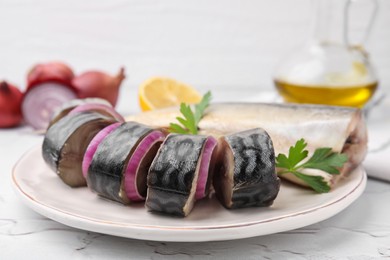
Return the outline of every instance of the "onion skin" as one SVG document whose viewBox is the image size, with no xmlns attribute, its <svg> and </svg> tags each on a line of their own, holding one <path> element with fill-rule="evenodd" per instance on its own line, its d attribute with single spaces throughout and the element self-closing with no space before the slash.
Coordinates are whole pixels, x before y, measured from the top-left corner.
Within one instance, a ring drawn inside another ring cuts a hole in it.
<svg viewBox="0 0 390 260">
<path fill-rule="evenodd" d="M 36 64 L 29 72 L 27 76 L 27 90 L 41 83 L 50 81 L 60 83 L 67 86 L 72 87 L 72 80 L 74 76 L 73 70 L 67 65 L 61 62 L 54 61 L 40 64 Z"/>
<path fill-rule="evenodd" d="M 214 170 L 214 165 L 216 150 L 217 143 L 218 143 L 216 139 L 211 136 L 207 138 L 201 158 L 199 173 L 196 192 L 195 196 L 197 200 L 203 199 L 208 195 L 209 191 L 210 180 L 212 179 L 212 174 Z"/>
<path fill-rule="evenodd" d="M 130 158 L 126 167 L 124 174 L 124 189 L 127 196 L 132 202 L 144 201 L 146 197 L 147 185 L 147 175 L 150 165 L 156 154 L 159 147 L 166 137 L 165 133 L 159 130 L 154 130 L 148 134 L 143 138 L 135 149 Z"/>
<path fill-rule="evenodd" d="M 76 77 L 72 80 L 72 84 L 76 89 L 79 98 L 97 97 L 105 99 L 111 103 L 114 108 L 116 104 L 118 99 L 120 85 L 125 78 L 125 73 L 124 68 L 121 68 L 117 75 L 113 76 L 100 71 L 88 71 Z"/>
<path fill-rule="evenodd" d="M 10 84 L 4 81 L 0 82 L 0 128 L 4 128 L 13 127 L 18 125 L 22 122 L 21 103 L 23 98 L 23 94 L 17 87 Z"/>
</svg>

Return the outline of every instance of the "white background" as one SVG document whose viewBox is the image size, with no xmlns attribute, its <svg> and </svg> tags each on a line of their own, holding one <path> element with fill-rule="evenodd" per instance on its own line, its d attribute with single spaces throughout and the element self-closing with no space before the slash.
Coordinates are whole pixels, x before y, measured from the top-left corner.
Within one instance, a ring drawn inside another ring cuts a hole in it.
<svg viewBox="0 0 390 260">
<path fill-rule="evenodd" d="M 128 76 L 123 88 L 137 88 L 140 83 L 152 76 L 159 75 L 170 76 L 193 85 L 200 89 L 214 89 L 235 88 L 249 92 L 266 89 L 272 89 L 272 74 L 278 62 L 293 49 L 302 45 L 309 38 L 310 10 L 310 0 L 212 0 L 188 1 L 170 0 L 160 1 L 154 0 L 132 1 L 116 0 L 106 1 L 80 0 L 62 1 L 36 0 L 32 1 L 8 0 L 0 0 L 0 77 L 16 83 L 24 90 L 26 72 L 36 62 L 50 60 L 62 60 L 71 64 L 78 73 L 91 68 L 101 69 L 113 73 L 122 65 L 126 66 Z M 390 0 L 379 0 L 380 8 L 374 28 L 369 41 L 366 46 L 377 69 L 383 87 L 388 88 L 390 84 Z"/>
</svg>

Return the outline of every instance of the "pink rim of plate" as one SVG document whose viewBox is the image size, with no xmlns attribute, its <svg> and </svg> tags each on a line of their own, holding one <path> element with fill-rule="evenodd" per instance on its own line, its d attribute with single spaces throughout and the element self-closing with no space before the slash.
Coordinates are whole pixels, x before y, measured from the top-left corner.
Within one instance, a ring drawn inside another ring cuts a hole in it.
<svg viewBox="0 0 390 260">
<path fill-rule="evenodd" d="M 165 139 L 165 135 L 160 131 L 154 130 L 145 137 L 143 139 L 139 144 L 132 155 L 127 165 L 126 170 L 124 174 L 124 189 L 127 196 L 129 200 L 134 201 L 141 201 L 145 200 L 145 197 L 141 196 L 138 191 L 137 184 L 137 176 L 140 164 L 145 155 L 151 148 L 155 143 L 161 141 L 161 142 Z"/>
<path fill-rule="evenodd" d="M 94 155 L 99 145 L 104 139 L 105 137 L 121 125 L 120 121 L 107 126 L 100 131 L 98 133 L 91 141 L 87 148 L 83 158 L 82 167 L 82 171 L 84 178 L 87 178 L 88 172 L 88 170 L 92 161 Z"/>
<path fill-rule="evenodd" d="M 196 190 L 195 197 L 198 200 L 204 198 L 206 195 L 206 188 L 209 172 L 209 170 L 212 154 L 217 144 L 217 140 L 211 136 L 207 138 L 203 153 L 201 158 L 199 174 Z"/>
</svg>

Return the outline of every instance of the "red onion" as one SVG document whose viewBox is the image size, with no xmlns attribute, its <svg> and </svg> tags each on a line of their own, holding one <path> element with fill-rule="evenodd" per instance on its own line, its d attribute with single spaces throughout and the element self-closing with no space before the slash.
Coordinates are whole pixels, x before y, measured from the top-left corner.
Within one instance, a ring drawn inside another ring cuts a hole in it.
<svg viewBox="0 0 390 260">
<path fill-rule="evenodd" d="M 46 63 L 38 64 L 34 66 L 30 71 L 27 76 L 27 89 L 28 89 L 38 84 L 43 83 L 50 81 L 53 82 L 57 82 L 71 87 L 71 82 L 74 77 L 74 74 L 71 68 L 67 65 L 61 62 L 48 62 Z"/>
<path fill-rule="evenodd" d="M 150 133 L 144 137 L 137 147 L 129 160 L 129 161 L 124 174 L 124 189 L 128 198 L 133 202 L 146 200 L 144 199 L 146 198 L 142 196 L 138 190 L 137 185 L 137 178 L 144 178 L 145 180 L 144 182 L 146 187 L 146 171 L 140 173 L 139 169 L 142 167 L 143 161 L 146 157 L 149 150 L 151 150 L 153 146 L 160 142 L 161 143 L 165 138 L 165 134 L 160 131 L 156 130 Z M 139 174 L 144 174 L 145 176 L 139 176 Z"/>
<path fill-rule="evenodd" d="M 121 84 L 125 77 L 124 68 L 121 68 L 116 76 L 112 76 L 100 71 L 89 71 L 82 74 L 76 77 L 72 81 L 72 85 L 76 88 L 79 98 L 95 97 L 99 97 L 105 99 L 111 103 L 115 107 L 118 98 L 119 92 L 119 88 Z"/>
<path fill-rule="evenodd" d="M 0 128 L 11 127 L 18 125 L 22 120 L 21 108 L 20 108 L 22 100 L 23 95 L 19 89 L 15 86 L 11 85 L 4 81 L 0 82 Z"/>
<path fill-rule="evenodd" d="M 85 104 L 86 103 L 90 103 L 103 104 L 111 107 L 111 104 L 107 101 L 103 99 L 97 98 L 88 98 L 86 99 L 73 99 L 63 104 L 58 108 L 54 111 L 52 117 L 50 121 L 49 127 L 58 121 L 65 116 L 72 110 L 79 105 Z"/>
<path fill-rule="evenodd" d="M 103 114 L 108 115 L 112 117 L 120 122 L 124 122 L 125 120 L 122 115 L 121 115 L 110 105 L 101 104 L 93 103 L 86 103 L 77 106 L 69 112 L 69 114 L 73 114 L 86 111 L 93 111 L 100 112 Z"/>
<path fill-rule="evenodd" d="M 216 139 L 212 137 L 208 137 L 202 154 L 200 165 L 199 173 L 196 191 L 196 195 L 195 196 L 197 200 L 204 198 L 207 194 L 207 190 L 206 189 L 208 178 L 211 173 L 210 169 L 212 156 L 214 150 L 217 145 L 217 141 Z"/>
<path fill-rule="evenodd" d="M 122 124 L 118 122 L 110 125 L 101 130 L 91 141 L 86 150 L 82 163 L 82 171 L 84 178 L 87 178 L 88 172 L 89 167 L 92 161 L 94 155 L 99 145 L 107 135 L 113 131 L 121 125 Z"/>
<path fill-rule="evenodd" d="M 78 98 L 74 90 L 62 84 L 57 83 L 53 82 L 47 82 L 36 85 L 26 91 L 22 104 L 22 111 L 25 121 L 29 124 L 34 128 L 39 130 L 46 129 L 55 111 L 60 107 L 66 102 L 73 99 Z"/>
</svg>

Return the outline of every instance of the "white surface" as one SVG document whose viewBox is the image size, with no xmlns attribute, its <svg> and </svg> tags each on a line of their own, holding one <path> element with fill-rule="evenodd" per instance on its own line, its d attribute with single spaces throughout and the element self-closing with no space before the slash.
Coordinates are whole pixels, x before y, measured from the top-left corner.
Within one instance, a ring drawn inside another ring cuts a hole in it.
<svg viewBox="0 0 390 260">
<path fill-rule="evenodd" d="M 114 73 L 121 65 L 126 65 L 128 77 L 123 86 L 118 110 L 123 113 L 137 112 L 136 89 L 139 83 L 154 75 L 167 75 L 192 84 L 203 91 L 212 89 L 216 101 L 257 99 L 260 90 L 272 89 L 271 78 L 275 64 L 292 48 L 299 45 L 307 34 L 309 0 L 257 0 L 181 1 L 177 0 L 157 1 L 127 1 L 121 0 L 99 1 L 0 0 L 0 7 L 0 77 L 17 83 L 24 89 L 26 72 L 36 62 L 51 59 L 67 60 L 79 72 L 92 68 L 100 68 Z M 363 259 L 390 257 L 390 183 L 369 179 L 364 194 L 346 210 L 327 220 L 301 229 L 265 236 L 225 242 L 177 243 L 149 242 L 122 238 L 74 229 L 45 218 L 25 206 L 12 189 L 11 173 L 13 165 L 26 151 L 42 142 L 42 137 L 33 134 L 31 129 L 23 127 L 14 129 L 0 129 L 0 259 L 170 259 Z M 377 68 L 382 88 L 388 91 L 390 82 L 390 0 L 378 0 L 381 6 L 376 24 L 367 47 Z M 367 169 L 368 175 L 381 171 L 389 174 L 387 147 L 382 153 L 382 160 L 374 161 L 375 169 Z M 380 130 L 383 119 L 372 117 L 369 124 L 385 134 L 390 131 Z M 366 163 L 378 157 L 369 153 Z M 386 143 L 386 135 L 377 141 Z"/>
<path fill-rule="evenodd" d="M 384 167 L 385 163 L 390 159 L 390 119 L 389 115 L 390 107 L 390 95 L 387 95 L 383 101 L 376 107 L 372 109 L 369 114 L 367 119 L 369 134 L 369 150 L 363 166 L 367 169 L 369 176 L 381 179 L 386 180 L 390 182 L 390 167 Z"/>
<path fill-rule="evenodd" d="M 313 194 L 312 190 L 299 189 L 295 186 L 283 183 L 280 191 L 272 207 L 251 208 L 236 210 L 226 210 L 214 197 L 198 201 L 189 216 L 185 218 L 179 218 L 152 214 L 143 207 L 144 203 L 138 203 L 127 206 L 100 198 L 86 187 L 72 188 L 64 184 L 46 164 L 43 160 L 41 146 L 37 146 L 25 154 L 14 168 L 12 178 L 15 191 L 26 204 L 37 212 L 52 219 L 67 225 L 85 230 L 124 237 L 156 241 L 190 242 L 230 240 L 270 234 L 291 230 L 313 224 L 333 216 L 347 207 L 361 195 L 366 185 L 366 175 L 362 167 L 352 172 L 350 177 L 337 185 L 332 192 L 325 194 Z"/>
</svg>

